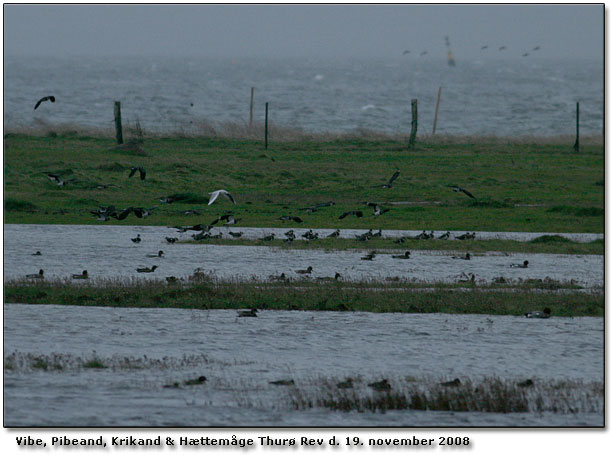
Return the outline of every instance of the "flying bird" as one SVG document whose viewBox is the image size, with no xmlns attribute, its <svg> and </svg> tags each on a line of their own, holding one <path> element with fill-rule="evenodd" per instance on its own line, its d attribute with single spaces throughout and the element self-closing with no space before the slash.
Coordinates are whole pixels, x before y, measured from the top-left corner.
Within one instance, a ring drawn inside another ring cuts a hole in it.
<svg viewBox="0 0 611 455">
<path fill-rule="evenodd" d="M 52 103 L 56 102 L 55 101 L 55 97 L 53 96 L 45 96 L 38 100 L 34 108 L 34 110 L 36 110 L 42 102 L 49 101 Z"/>
<path fill-rule="evenodd" d="M 363 212 L 361 211 L 347 211 L 349 212 L 344 212 L 343 214 L 339 216 L 339 219 L 342 219 L 350 215 L 354 215 L 359 218 L 363 216 Z"/>
<path fill-rule="evenodd" d="M 536 45 L 538 46 L 536 46 L 531 50 L 535 51 L 540 50 L 540 46 Z"/>
<path fill-rule="evenodd" d="M 488 45 L 485 45 L 481 47 L 481 50 L 484 50 L 488 48 Z"/>
<path fill-rule="evenodd" d="M 143 167 L 139 166 L 134 166 L 136 167 L 131 167 L 130 170 L 131 170 L 129 176 L 127 176 L 131 178 L 136 172 L 139 172 L 140 178 L 141 180 L 145 180 L 146 176 L 146 171 Z"/>
<path fill-rule="evenodd" d="M 501 51 L 506 50 L 506 46 L 501 46 L 500 48 L 499 46 L 499 51 Z"/>
<path fill-rule="evenodd" d="M 59 186 L 62 187 L 64 186 L 66 182 L 62 179 L 60 175 L 54 174 L 47 174 L 48 179 L 55 183 Z"/>
<path fill-rule="evenodd" d="M 462 192 L 466 195 L 471 198 L 476 199 L 474 195 L 473 197 L 473 194 L 466 190 L 458 186 L 454 185 L 446 185 L 451 188 L 452 188 L 454 192 Z"/>
<path fill-rule="evenodd" d="M 374 216 L 379 216 L 389 211 L 391 209 L 385 208 L 376 203 L 368 202 L 366 205 L 374 208 Z"/>
<path fill-rule="evenodd" d="M 428 54 L 428 51 L 422 51 L 420 54 L 420 56 L 424 56 Z"/>
<path fill-rule="evenodd" d="M 211 195 L 208 205 L 212 205 L 217 199 L 220 195 L 222 195 L 229 199 L 233 204 L 237 204 L 236 203 L 232 195 L 227 191 L 223 189 L 208 193 Z"/>
<path fill-rule="evenodd" d="M 394 181 L 399 177 L 400 173 L 400 171 L 396 171 L 386 184 L 378 185 L 372 187 L 374 188 L 378 187 L 385 188 L 391 188 Z"/>
<path fill-rule="evenodd" d="M 403 53 L 403 55 L 406 55 L 410 53 L 410 51 L 408 50 L 404 50 Z"/>
</svg>

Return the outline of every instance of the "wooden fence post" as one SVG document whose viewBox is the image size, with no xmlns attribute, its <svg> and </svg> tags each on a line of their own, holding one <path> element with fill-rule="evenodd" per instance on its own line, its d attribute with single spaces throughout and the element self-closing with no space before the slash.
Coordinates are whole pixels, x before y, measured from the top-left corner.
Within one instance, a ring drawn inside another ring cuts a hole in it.
<svg viewBox="0 0 611 455">
<path fill-rule="evenodd" d="M 265 148 L 266 152 L 268 148 L 268 107 L 269 103 L 267 101 L 265 104 Z"/>
<path fill-rule="evenodd" d="M 115 120 L 116 138 L 118 144 L 122 144 L 123 142 L 122 127 L 120 102 L 116 101 L 114 105 L 114 116 Z"/>
<path fill-rule="evenodd" d="M 416 137 L 418 120 L 417 111 L 417 99 L 412 99 L 411 102 L 412 119 L 411 124 L 411 131 L 408 146 L 408 150 L 414 149 L 415 145 Z"/>
<path fill-rule="evenodd" d="M 576 140 L 573 148 L 575 152 L 579 152 L 579 102 L 577 102 L 576 105 Z"/>
<path fill-rule="evenodd" d="M 254 98 L 254 87 L 251 87 L 250 106 L 249 126 L 249 129 L 252 129 L 253 123 L 253 118 Z"/>
<path fill-rule="evenodd" d="M 433 128 L 432 133 L 432 135 L 434 135 L 436 131 L 438 115 L 438 111 L 439 107 L 442 89 L 441 85 L 438 90 L 438 94 L 437 99 L 435 111 Z"/>
</svg>

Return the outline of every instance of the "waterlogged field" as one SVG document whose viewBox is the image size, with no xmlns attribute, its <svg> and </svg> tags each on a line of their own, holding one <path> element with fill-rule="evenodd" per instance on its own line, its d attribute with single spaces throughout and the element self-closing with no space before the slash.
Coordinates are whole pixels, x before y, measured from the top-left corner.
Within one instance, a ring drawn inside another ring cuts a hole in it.
<svg viewBox="0 0 611 455">
<path fill-rule="evenodd" d="M 5 426 L 603 426 L 603 320 L 603 316 L 604 146 L 596 141 L 585 141 L 578 154 L 564 141 L 483 139 L 425 140 L 408 152 L 405 137 L 303 137 L 273 143 L 265 152 L 261 140 L 212 137 L 134 137 L 141 140 L 118 148 L 109 137 L 79 135 L 63 128 L 40 135 L 5 134 L 5 308 Z M 239 219 L 237 226 L 212 228 L 225 238 L 199 241 L 168 227 L 207 224 L 228 213 Z M 149 217 L 101 220 L 90 212 L 108 206 L 153 208 Z M 284 243 L 284 232 L 294 228 L 300 236 L 306 229 L 343 230 L 340 238 Z M 452 240 L 395 240 L 421 231 L 452 232 Z M 208 206 L 208 193 L 221 188 L 232 191 L 236 205 L 223 198 Z M 353 238 L 371 229 L 396 232 L 364 243 Z M 525 319 L 524 312 L 551 308 L 550 319 Z M 258 308 L 257 318 L 237 317 L 236 308 Z M 133 166 L 146 168 L 146 179 L 128 176 Z M 482 233 L 476 240 L 455 240 L 466 231 Z M 227 240 L 228 230 L 241 231 L 245 225 L 243 238 Z M 369 201 L 390 209 L 377 217 Z M 339 218 L 344 212 L 361 210 L 364 216 Z M 46 175 L 59 174 L 66 185 L 59 186 Z M 381 187 L 399 169 L 401 174 L 388 188 Z M 44 268 L 44 279 L 23 278 Z M 280 220 L 284 215 L 299 216 L 303 223 Z M 391 257 L 412 249 L 409 261 Z M 476 196 L 454 191 L 447 185 L 458 185 Z M 308 212 L 307 207 L 331 201 L 335 203 Z M 87 269 L 89 280 L 71 278 Z M 529 260 L 527 269 L 510 266 Z M 178 237 L 178 242 L 169 245 L 165 237 Z M 269 243 L 259 236 L 277 234 Z"/>
<path fill-rule="evenodd" d="M 426 140 L 408 152 L 405 140 L 387 138 L 339 137 L 332 139 L 304 139 L 273 143 L 266 153 L 261 141 L 210 137 L 145 137 L 143 143 L 116 148 L 113 139 L 51 132 L 46 136 L 5 135 L 5 223 L 22 223 L 180 225 L 207 224 L 223 214 L 233 213 L 243 226 L 283 227 L 288 224 L 277 218 L 286 215 L 299 216 L 307 228 L 345 228 L 382 229 L 559 232 L 604 232 L 604 156 L 602 144 L 584 144 L 576 154 L 570 144 L 534 139 L 524 142 L 464 138 L 453 142 Z M 141 219 L 131 215 L 124 220 L 97 221 L 90 211 L 102 206 L 156 208 L 151 216 Z M 231 191 L 237 202 L 236 206 L 224 199 L 208 207 L 208 193 L 222 188 Z M 128 176 L 133 165 L 146 168 L 146 180 Z M 365 202 L 375 202 L 391 209 L 378 217 Z M 336 204 L 313 212 L 302 210 L 315 204 L 332 201 Z M 476 199 L 452 191 L 447 185 L 457 185 L 468 190 Z M 47 173 L 60 175 L 67 183 L 61 187 L 47 178 Z M 341 213 L 361 209 L 364 217 L 349 216 L 340 220 Z M 401 173 L 390 188 L 381 188 L 398 169 Z M 179 195 L 180 201 L 163 205 L 160 198 Z M 197 215 L 184 214 L 195 209 Z"/>
<path fill-rule="evenodd" d="M 187 310 L 160 308 L 115 308 L 6 304 L 4 308 L 4 409 L 6 426 L 459 426 L 603 426 L 603 319 L 591 317 L 538 319 L 509 316 L 290 311 L 261 311 L 257 318 L 237 317 L 235 310 Z"/>
</svg>

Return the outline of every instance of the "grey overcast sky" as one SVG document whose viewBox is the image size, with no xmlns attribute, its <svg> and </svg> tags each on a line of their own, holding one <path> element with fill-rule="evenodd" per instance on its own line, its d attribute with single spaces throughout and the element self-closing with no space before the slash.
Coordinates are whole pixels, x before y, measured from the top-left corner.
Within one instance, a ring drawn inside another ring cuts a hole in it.
<svg viewBox="0 0 611 455">
<path fill-rule="evenodd" d="M 455 55 L 460 58 L 476 58 L 482 56 L 481 46 L 488 45 L 490 54 L 501 57 L 518 56 L 537 45 L 542 46 L 537 55 L 548 57 L 576 57 L 603 58 L 604 5 L 527 5 L 306 5 L 50 5 L 4 4 L 4 52 L 8 55 L 114 55 L 265 56 L 338 57 L 401 56 L 406 48 L 414 54 L 426 50 L 431 55 L 445 56 L 444 36 L 448 35 Z M 503 44 L 508 50 L 501 54 L 497 48 Z"/>
</svg>

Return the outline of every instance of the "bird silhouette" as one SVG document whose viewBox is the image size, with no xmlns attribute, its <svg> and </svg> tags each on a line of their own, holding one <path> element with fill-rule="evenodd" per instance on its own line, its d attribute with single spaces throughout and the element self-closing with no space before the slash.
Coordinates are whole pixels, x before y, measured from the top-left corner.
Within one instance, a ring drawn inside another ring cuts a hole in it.
<svg viewBox="0 0 611 455">
<path fill-rule="evenodd" d="M 34 110 L 35 110 L 39 107 L 42 102 L 49 101 L 52 103 L 56 102 L 55 101 L 55 97 L 51 95 L 47 96 L 45 96 L 38 100 L 36 104 L 35 105 Z"/>
</svg>

